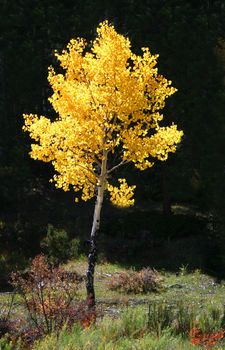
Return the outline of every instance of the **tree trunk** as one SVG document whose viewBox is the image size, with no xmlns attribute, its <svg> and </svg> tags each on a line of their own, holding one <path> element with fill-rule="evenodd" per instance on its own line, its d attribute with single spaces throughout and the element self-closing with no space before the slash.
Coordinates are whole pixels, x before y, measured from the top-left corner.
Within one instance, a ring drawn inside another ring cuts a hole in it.
<svg viewBox="0 0 225 350">
<path fill-rule="evenodd" d="M 100 224 L 100 218 L 101 210 L 103 202 L 104 193 L 106 181 L 107 167 L 107 153 L 105 153 L 101 168 L 101 172 L 98 186 L 97 195 L 94 212 L 92 227 L 90 239 L 90 251 L 88 257 L 88 266 L 86 274 L 86 280 L 87 300 L 89 308 L 93 308 L 95 305 L 95 298 L 94 281 L 94 277 L 95 267 L 97 256 L 97 238 L 99 230 Z"/>
</svg>

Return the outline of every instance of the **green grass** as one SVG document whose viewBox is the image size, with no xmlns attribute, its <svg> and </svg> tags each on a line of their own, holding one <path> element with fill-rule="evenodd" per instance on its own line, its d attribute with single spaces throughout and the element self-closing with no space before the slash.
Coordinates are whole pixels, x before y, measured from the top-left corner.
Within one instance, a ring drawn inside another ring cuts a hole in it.
<svg viewBox="0 0 225 350">
<path fill-rule="evenodd" d="M 112 276 L 126 270 L 118 264 L 102 263 L 96 266 L 95 281 L 97 308 L 104 315 L 103 319 L 98 319 L 96 324 L 85 330 L 76 325 L 71 331 L 64 329 L 58 338 L 53 334 L 44 338 L 34 346 L 34 350 L 111 350 L 191 350 L 203 348 L 191 345 L 188 336 L 188 331 L 193 325 L 193 320 L 197 320 L 205 332 L 213 332 L 225 327 L 224 306 L 224 298 L 225 286 L 224 282 L 216 283 L 213 278 L 202 273 L 198 270 L 190 271 L 185 267 L 181 267 L 177 273 L 160 272 L 163 278 L 161 289 L 157 292 L 145 294 L 127 294 L 108 290 L 107 286 Z M 81 259 L 64 265 L 66 269 L 71 271 L 75 270 L 81 274 L 85 274 L 87 260 Z M 13 314 L 17 315 L 23 312 L 20 298 L 16 297 L 16 307 Z M 79 299 L 84 299 L 86 295 L 84 282 L 78 294 Z M 0 304 L 2 309 L 7 305 L 8 299 L 4 294 L 0 299 Z M 178 321 L 180 329 L 178 332 L 175 325 Z M 212 349 L 222 349 L 221 345 Z M 8 347 L 2 349 L 12 349 Z"/>
<path fill-rule="evenodd" d="M 188 271 L 187 267 L 181 267 L 177 273 L 171 273 L 160 271 L 163 278 L 161 291 L 157 293 L 141 294 L 137 295 L 133 294 L 126 294 L 115 291 L 110 291 L 107 286 L 113 275 L 125 271 L 125 268 L 118 264 L 102 263 L 101 264 L 97 264 L 95 274 L 95 286 L 97 302 L 108 301 L 112 302 L 114 301 L 123 303 L 124 300 L 131 303 L 135 299 L 137 303 L 145 301 L 146 303 L 154 301 L 164 301 L 170 303 L 177 300 L 185 300 L 188 302 L 203 304 L 211 303 L 224 304 L 225 282 L 215 283 L 215 279 L 202 273 L 198 270 L 192 271 Z M 85 274 L 87 264 L 85 260 L 80 260 L 76 262 L 71 262 L 64 266 L 69 270 L 77 270 L 80 274 Z M 86 289 L 84 283 L 78 293 L 81 298 L 85 297 Z"/>
<path fill-rule="evenodd" d="M 145 309 L 141 308 L 137 308 L 135 311 L 130 309 L 123 313 L 119 319 L 113 320 L 107 317 L 106 317 L 96 325 L 84 330 L 77 326 L 75 326 L 69 333 L 65 328 L 60 334 L 58 338 L 53 334 L 47 337 L 43 340 L 36 343 L 33 350 L 108 350 L 187 350 L 202 349 L 202 347 L 193 346 L 188 338 L 183 338 L 180 336 L 175 336 L 169 328 L 163 331 L 159 337 L 152 330 L 148 328 L 148 317 Z M 222 343 L 220 346 L 214 347 L 215 350 L 222 349 Z"/>
</svg>

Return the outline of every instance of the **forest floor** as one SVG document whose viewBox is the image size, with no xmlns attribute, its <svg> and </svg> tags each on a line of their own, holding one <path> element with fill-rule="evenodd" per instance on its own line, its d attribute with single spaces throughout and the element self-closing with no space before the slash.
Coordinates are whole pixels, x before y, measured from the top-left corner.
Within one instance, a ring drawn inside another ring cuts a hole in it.
<svg viewBox="0 0 225 350">
<path fill-rule="evenodd" d="M 108 286 L 112 278 L 122 272 L 126 272 L 128 270 L 118 264 L 102 263 L 101 264 L 97 264 L 95 274 L 95 282 L 96 298 L 97 304 L 123 305 L 127 306 L 155 302 L 165 301 L 169 303 L 173 303 L 180 300 L 203 304 L 208 302 L 213 303 L 224 303 L 225 285 L 225 281 L 218 281 L 213 277 L 204 274 L 199 270 L 189 271 L 187 266 L 183 266 L 175 273 L 164 271 L 160 271 L 160 276 L 162 280 L 161 287 L 157 292 L 145 294 L 137 294 L 127 293 L 109 290 Z M 82 275 L 85 273 L 86 265 L 86 261 L 81 260 L 76 262 L 71 262 L 63 266 L 65 269 L 71 271 L 76 271 Z M 79 297 L 85 297 L 85 287 L 83 284 L 79 291 Z"/>
<path fill-rule="evenodd" d="M 219 314 L 217 310 L 224 310 L 225 281 L 217 281 L 212 277 L 202 273 L 201 270 L 189 271 L 187 267 L 183 266 L 175 273 L 164 271 L 160 271 L 161 282 L 158 291 L 145 294 L 135 294 L 109 290 L 109 286 L 110 280 L 122 272 L 126 272 L 128 270 L 118 264 L 105 263 L 101 263 L 96 265 L 95 280 L 95 286 L 97 311 L 100 316 L 99 320 L 100 324 L 105 317 L 115 320 L 120 320 L 123 316 L 124 312 L 134 311 L 140 308 L 147 314 L 152 304 L 162 305 L 166 305 L 172 308 L 176 308 L 178 304 L 187 305 L 196 310 L 212 310 L 210 318 L 221 317 L 225 318 L 224 313 Z M 85 275 L 86 261 L 84 260 L 72 261 L 62 266 L 63 268 L 71 272 L 75 271 L 82 275 Z M 12 317 L 25 313 L 24 312 L 21 298 L 16 295 L 12 312 Z M 0 297 L 0 305 L 2 312 L 7 310 L 10 293 L 3 293 Z M 84 300 L 86 294 L 85 285 L 83 282 L 78 291 L 77 299 Z M 123 345 L 115 347 L 100 347 L 100 344 L 98 349 L 138 349 L 138 347 L 131 347 Z M 185 346 L 172 345 L 174 349 L 189 349 L 189 343 L 185 340 Z M 72 347 L 68 349 L 96 349 L 93 347 Z M 215 329 L 215 325 L 218 320 L 206 320 L 206 323 L 214 322 L 211 329 Z M 157 347 L 153 348 L 149 347 L 145 343 L 140 349 L 158 349 Z M 39 349 L 56 349 L 50 346 L 45 348 L 42 343 Z M 180 317 L 187 317 L 181 311 Z M 157 318 L 160 316 L 162 322 L 162 315 L 160 315 L 158 310 Z M 220 346 L 214 349 L 222 349 Z M 165 348 L 158 347 L 160 350 Z M 59 348 L 64 350 L 64 347 Z"/>
</svg>

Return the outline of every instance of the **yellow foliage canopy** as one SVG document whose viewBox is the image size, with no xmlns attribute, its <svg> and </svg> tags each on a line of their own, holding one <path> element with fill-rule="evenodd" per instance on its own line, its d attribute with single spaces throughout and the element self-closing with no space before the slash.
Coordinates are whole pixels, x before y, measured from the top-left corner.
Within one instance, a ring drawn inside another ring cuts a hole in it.
<svg viewBox="0 0 225 350">
<path fill-rule="evenodd" d="M 90 49 L 85 40 L 81 38 L 70 40 L 66 50 L 55 54 L 64 70 L 64 74 L 57 74 L 53 67 L 49 68 L 48 80 L 53 90 L 53 94 L 49 99 L 53 107 L 58 114 L 58 118 L 53 122 L 43 116 L 39 117 L 32 114 L 24 115 L 25 123 L 24 128 L 36 142 L 32 146 L 31 157 L 47 162 L 52 162 L 56 173 L 53 179 L 57 187 L 67 191 L 71 185 L 75 191 L 81 191 L 83 201 L 93 197 L 101 175 L 101 165 L 105 157 L 119 149 L 121 159 L 119 165 L 132 161 L 136 167 L 142 170 L 153 166 L 153 159 L 166 160 L 169 152 L 175 152 L 177 143 L 181 141 L 182 131 L 178 131 L 175 124 L 168 127 L 160 127 L 159 122 L 164 118 L 160 111 L 165 105 L 165 99 L 177 90 L 171 86 L 171 82 L 158 73 L 156 66 L 158 55 L 152 55 L 148 48 L 142 48 L 142 56 L 132 53 L 129 39 L 117 33 L 112 25 L 105 21 L 97 29 L 97 36 Z M 111 185 L 107 185 L 113 201 L 123 203 L 121 194 L 128 194 L 127 203 L 133 204 L 130 195 L 134 188 L 128 189 L 128 185 L 121 180 L 120 193 Z M 110 169 L 107 163 L 107 175 L 114 170 L 117 166 Z"/>
</svg>

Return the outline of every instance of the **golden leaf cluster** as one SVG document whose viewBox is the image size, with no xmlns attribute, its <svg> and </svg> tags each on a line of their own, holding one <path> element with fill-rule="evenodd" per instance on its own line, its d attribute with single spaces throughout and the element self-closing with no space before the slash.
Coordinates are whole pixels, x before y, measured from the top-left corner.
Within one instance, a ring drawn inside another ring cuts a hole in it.
<svg viewBox="0 0 225 350">
<path fill-rule="evenodd" d="M 123 179 L 119 178 L 118 181 L 120 184 L 120 186 L 119 187 L 115 187 L 109 184 L 108 184 L 107 188 L 110 194 L 110 199 L 113 204 L 119 207 L 129 207 L 133 205 L 134 203 L 134 199 L 132 198 L 134 194 L 133 190 L 137 187 L 135 185 L 131 186 L 128 186 L 126 179 Z"/>
<path fill-rule="evenodd" d="M 133 162 L 136 167 L 143 170 L 153 165 L 153 159 L 166 160 L 169 152 L 175 152 L 177 143 L 181 141 L 182 131 L 178 131 L 176 125 L 161 128 L 159 124 L 163 117 L 160 111 L 165 105 L 165 100 L 177 90 L 171 86 L 171 82 L 158 73 L 156 66 L 158 55 L 152 55 L 148 48 L 142 48 L 142 55 L 137 55 L 132 52 L 129 39 L 117 33 L 114 26 L 105 21 L 97 27 L 97 36 L 90 47 L 83 38 L 72 39 L 62 53 L 54 52 L 65 74 L 56 73 L 53 67 L 49 68 L 48 80 L 52 88 L 53 93 L 49 100 L 58 115 L 57 119 L 53 121 L 45 117 L 31 114 L 24 114 L 25 123 L 24 130 L 28 131 L 36 143 L 32 145 L 31 157 L 47 162 L 52 162 L 55 172 L 53 179 L 57 187 L 67 191 L 71 185 L 75 192 L 81 191 L 82 200 L 87 200 L 95 195 L 95 189 L 99 182 L 102 162 L 106 154 L 119 154 L 121 165 L 125 162 Z M 113 195 L 113 189 L 108 185 L 109 190 L 114 201 L 121 202 L 119 195 Z M 122 181 L 120 188 L 125 190 L 125 183 Z M 107 162 L 107 171 L 110 172 L 110 164 Z"/>
</svg>

